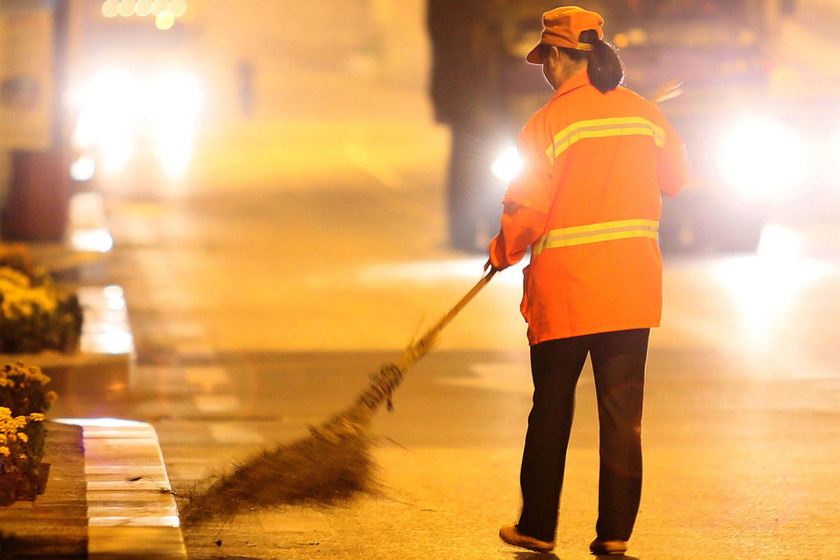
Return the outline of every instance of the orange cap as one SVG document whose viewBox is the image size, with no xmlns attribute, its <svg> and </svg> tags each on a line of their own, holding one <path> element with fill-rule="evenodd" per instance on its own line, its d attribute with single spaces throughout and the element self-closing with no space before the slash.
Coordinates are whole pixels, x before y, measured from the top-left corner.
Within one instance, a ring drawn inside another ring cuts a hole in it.
<svg viewBox="0 0 840 560">
<path fill-rule="evenodd" d="M 591 50 L 591 45 L 579 42 L 580 33 L 587 30 L 595 30 L 599 38 L 603 38 L 602 26 L 604 22 L 603 18 L 597 13 L 585 10 L 575 6 L 565 6 L 553 9 L 543 14 L 543 28 L 540 43 L 529 52 L 526 58 L 527 62 L 534 64 L 542 64 L 542 59 L 540 55 L 540 46 L 543 44 L 565 48 L 581 50 Z"/>
</svg>

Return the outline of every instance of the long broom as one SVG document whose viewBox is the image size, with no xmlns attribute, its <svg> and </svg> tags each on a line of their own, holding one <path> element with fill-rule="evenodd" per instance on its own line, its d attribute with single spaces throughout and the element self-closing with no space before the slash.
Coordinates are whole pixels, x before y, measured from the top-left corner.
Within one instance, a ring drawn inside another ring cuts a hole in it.
<svg viewBox="0 0 840 560">
<path fill-rule="evenodd" d="M 409 346 L 398 360 L 381 366 L 371 377 L 371 381 L 350 406 L 318 426 L 310 427 L 310 435 L 270 451 L 261 452 L 214 481 L 207 489 L 187 496 L 188 500 L 181 512 L 182 521 L 188 524 L 216 518 L 227 518 L 245 510 L 266 508 L 283 504 L 308 503 L 330 504 L 344 500 L 357 493 L 372 490 L 374 464 L 370 450 L 373 442 L 368 430 L 376 412 L 384 402 L 391 409 L 391 397 L 408 370 L 432 349 L 440 333 L 492 278 L 496 271 L 492 268 L 469 292 L 420 338 Z"/>
</svg>

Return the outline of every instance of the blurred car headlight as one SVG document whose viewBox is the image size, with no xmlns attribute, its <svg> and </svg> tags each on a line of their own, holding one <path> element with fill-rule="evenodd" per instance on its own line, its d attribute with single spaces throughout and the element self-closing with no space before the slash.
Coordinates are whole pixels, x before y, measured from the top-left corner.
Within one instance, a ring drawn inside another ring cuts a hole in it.
<svg viewBox="0 0 840 560">
<path fill-rule="evenodd" d="M 724 178 L 741 195 L 751 198 L 775 197 L 795 187 L 803 179 L 805 170 L 805 144 L 797 132 L 780 121 L 765 117 L 746 117 L 735 123 L 723 137 L 720 142 L 717 157 L 721 172 Z"/>
<path fill-rule="evenodd" d="M 70 167 L 70 176 L 74 181 L 83 182 L 91 180 L 95 174 L 95 162 L 93 158 L 87 155 L 81 155 L 73 161 Z"/>
<path fill-rule="evenodd" d="M 154 129 L 153 133 L 157 147 L 157 154 L 164 172 L 172 178 L 177 178 L 185 173 L 192 158 L 194 140 L 197 132 L 197 123 L 203 104 L 202 88 L 198 80 L 193 76 L 183 72 L 171 71 L 158 76 L 152 87 Z"/>
<path fill-rule="evenodd" d="M 74 131 L 72 141 L 74 147 L 80 150 L 98 152 L 101 156 L 103 167 L 107 172 L 116 173 L 122 170 L 130 158 L 132 151 L 132 140 L 138 119 L 138 112 L 142 102 L 142 96 L 140 80 L 129 72 L 122 69 L 104 69 L 74 93 L 74 101 L 79 109 L 79 115 Z"/>
<path fill-rule="evenodd" d="M 121 172 L 133 156 L 138 138 L 148 136 L 154 141 L 156 156 L 164 172 L 171 177 L 178 177 L 186 171 L 192 158 L 193 146 L 197 132 L 199 116 L 203 106 L 203 92 L 199 80 L 190 73 L 172 70 L 158 72 L 149 79 L 141 79 L 143 74 L 122 69 L 105 69 L 74 93 L 73 99 L 78 108 L 79 114 L 73 135 L 73 146 L 85 154 L 98 154 L 102 169 L 111 174 Z M 91 166 L 86 162 L 79 164 L 79 176 L 86 175 Z"/>
<path fill-rule="evenodd" d="M 511 146 L 504 149 L 496 160 L 492 163 L 491 170 L 494 176 L 506 183 L 508 183 L 513 180 L 522 168 L 523 163 L 519 155 L 516 147 Z"/>
</svg>

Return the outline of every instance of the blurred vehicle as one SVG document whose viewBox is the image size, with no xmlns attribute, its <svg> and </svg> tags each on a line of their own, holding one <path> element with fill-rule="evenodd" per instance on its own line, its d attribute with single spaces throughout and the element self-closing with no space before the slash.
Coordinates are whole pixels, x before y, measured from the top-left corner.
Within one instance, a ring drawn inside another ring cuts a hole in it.
<svg viewBox="0 0 840 560">
<path fill-rule="evenodd" d="M 775 102 L 772 112 L 790 135 L 789 143 L 797 145 L 791 152 L 793 156 L 785 154 L 789 165 L 794 164 L 796 188 L 778 192 L 779 206 L 775 211 L 780 220 L 802 222 L 835 221 L 840 218 L 840 105 L 830 87 L 805 94 L 800 93 L 794 98 L 782 98 Z"/>
<path fill-rule="evenodd" d="M 616 22 L 611 40 L 618 47 L 627 67 L 627 85 L 647 97 L 660 84 L 676 77 L 684 82 L 682 95 L 665 103 L 661 108 L 685 140 L 693 174 L 687 190 L 679 197 L 664 201 L 659 240 L 664 249 L 699 248 L 742 251 L 756 250 L 763 226 L 774 209 L 802 185 L 806 147 L 795 127 L 768 97 L 768 85 L 774 66 L 772 54 L 777 45 L 780 21 L 794 6 L 770 0 L 697 0 L 689 1 L 627 2 L 627 10 Z"/>
<path fill-rule="evenodd" d="M 683 94 L 663 104 L 662 110 L 686 141 L 693 174 L 688 190 L 679 197 L 665 201 L 659 239 L 663 249 L 708 248 L 723 250 L 755 250 L 768 212 L 800 184 L 809 149 L 766 97 L 773 62 L 771 58 L 780 19 L 793 8 L 793 3 L 768 0 L 579 0 L 575 4 L 604 15 L 607 41 L 614 43 L 627 67 L 626 85 L 649 98 L 658 87 L 676 78 L 683 82 Z M 456 246 L 480 245 L 488 238 L 487 223 L 496 228 L 503 191 L 516 169 L 515 149 L 517 133 L 533 112 L 550 99 L 551 92 L 540 71 L 524 61 L 525 55 L 540 39 L 542 13 L 556 6 L 556 1 L 524 0 L 491 0 L 483 3 L 479 29 L 470 35 L 475 43 L 470 51 L 457 51 L 474 69 L 466 75 L 479 82 L 457 105 L 462 116 L 445 121 L 452 127 L 453 146 L 449 185 L 450 241 Z M 457 173 L 481 184 L 453 189 L 453 175 Z M 478 148 L 468 152 L 455 146 L 460 136 Z M 492 170 L 492 174 L 459 172 L 460 166 Z M 463 207 L 479 208 L 470 214 Z M 463 231 L 453 231 L 454 223 Z"/>
<path fill-rule="evenodd" d="M 203 111 L 205 87 L 195 69 L 191 27 L 175 22 L 188 13 L 186 0 L 80 0 L 78 4 L 79 37 L 78 62 L 69 91 L 68 110 L 72 118 L 71 146 L 74 156 L 71 166 L 71 177 L 80 184 L 102 181 L 108 183 L 176 180 L 185 175 L 189 169 Z"/>
<path fill-rule="evenodd" d="M 76 156 L 71 166 L 71 177 L 77 181 L 89 181 L 99 174 L 112 178 L 128 172 L 161 172 L 162 176 L 173 179 L 181 177 L 188 169 L 197 132 L 202 103 L 202 88 L 197 77 L 184 70 L 159 68 L 143 69 L 124 67 L 102 68 L 74 91 L 73 100 L 78 115 L 72 137 L 72 147 Z"/>
</svg>

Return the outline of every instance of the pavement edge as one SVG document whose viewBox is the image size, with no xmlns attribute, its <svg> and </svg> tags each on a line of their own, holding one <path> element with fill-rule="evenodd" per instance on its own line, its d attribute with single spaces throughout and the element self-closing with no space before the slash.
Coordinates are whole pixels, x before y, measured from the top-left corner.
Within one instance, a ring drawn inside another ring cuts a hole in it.
<svg viewBox="0 0 840 560">
<path fill-rule="evenodd" d="M 83 431 L 88 529 L 88 558 L 92 560 L 109 560 L 141 558 L 148 560 L 184 560 L 188 558 L 177 509 L 156 432 L 150 424 L 144 422 L 107 418 L 58 419 L 61 423 L 81 426 Z"/>
</svg>

